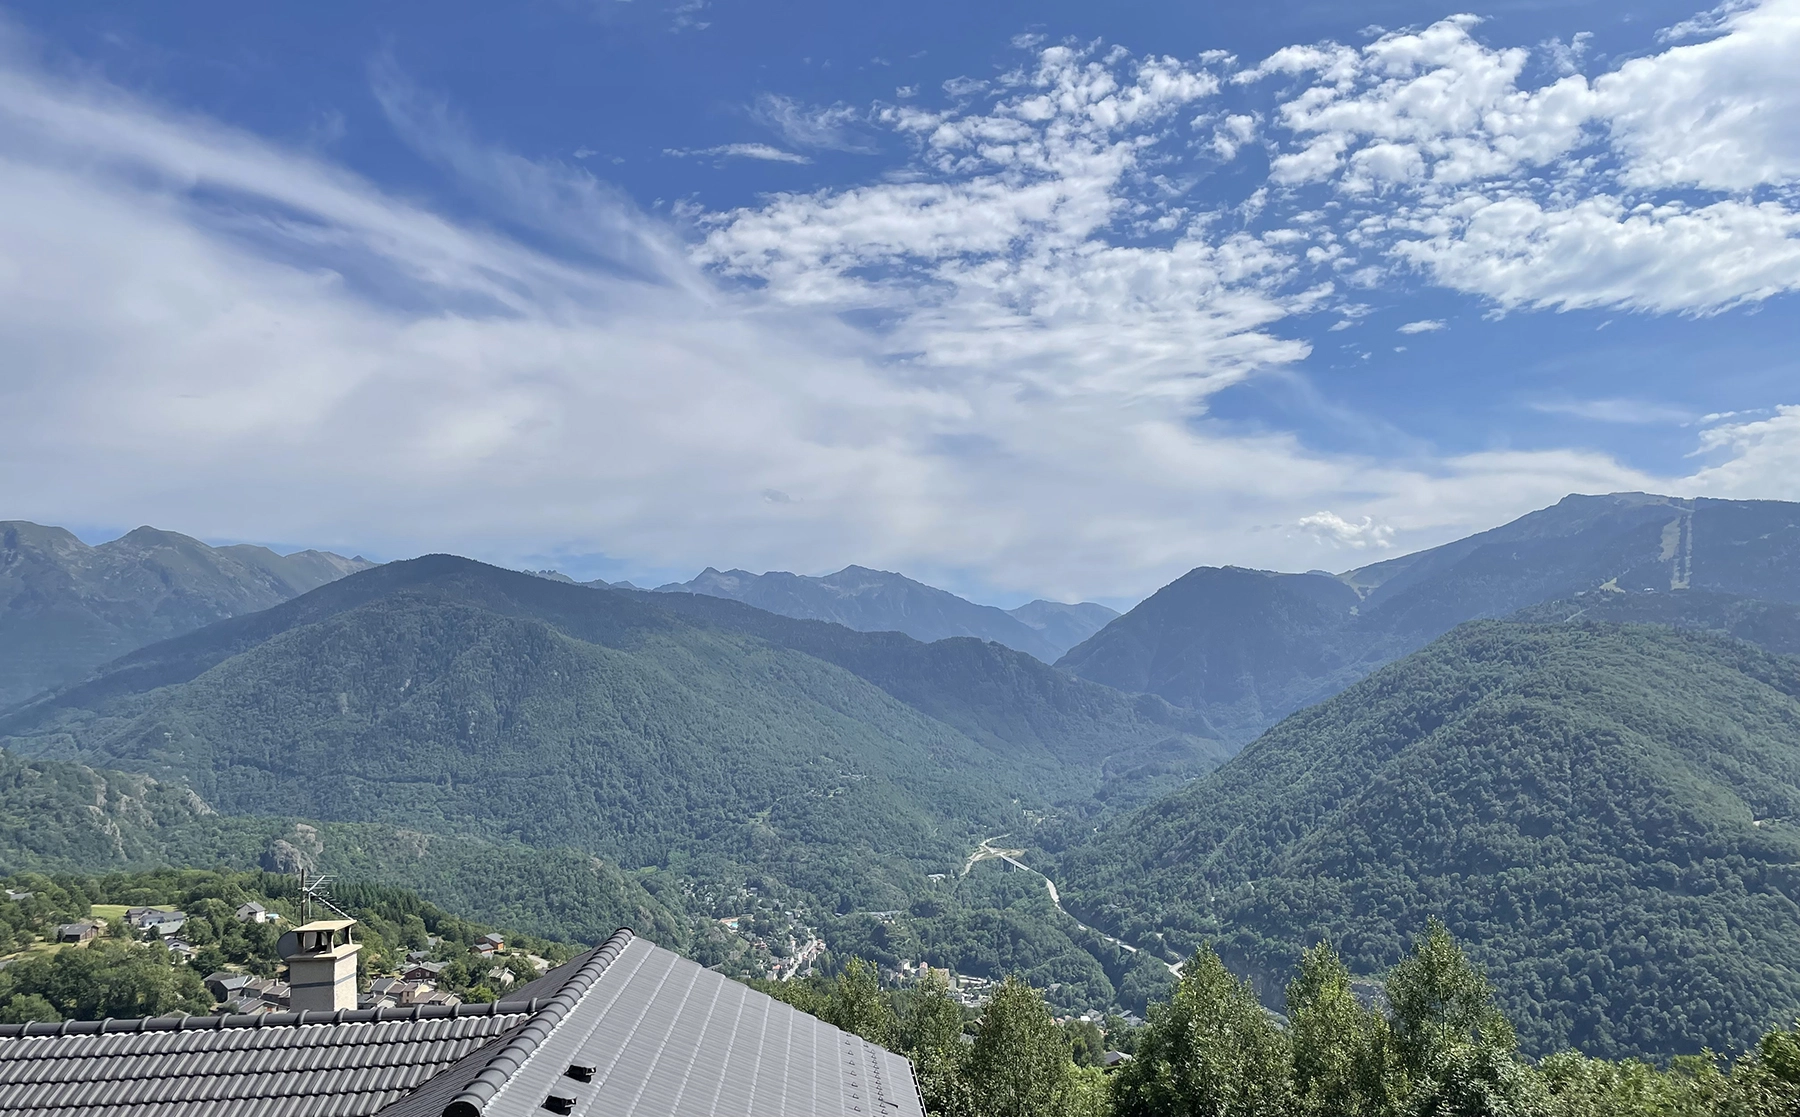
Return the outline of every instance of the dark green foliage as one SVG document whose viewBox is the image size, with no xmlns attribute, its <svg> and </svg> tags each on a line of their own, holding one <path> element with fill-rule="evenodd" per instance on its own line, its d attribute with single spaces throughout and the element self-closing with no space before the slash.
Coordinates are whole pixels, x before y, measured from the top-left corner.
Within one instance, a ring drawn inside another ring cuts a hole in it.
<svg viewBox="0 0 1800 1117">
<path fill-rule="evenodd" d="M 1662 1055 L 1746 1049 L 1770 1026 L 1800 1014 L 1800 826 L 1800 667 L 1742 643 L 1648 626 L 1471 624 L 1329 701 L 1286 720 L 1216 773 L 1064 853 L 1059 879 L 1072 910 L 1133 940 L 1186 947 L 1208 937 L 1271 1003 L 1308 942 L 1329 940 L 1354 972 L 1373 975 L 1400 959 L 1408 932 L 1439 912 L 1490 975 L 1527 1051 L 1540 1053 L 1571 1045 L 1592 1055 Z"/>
<path fill-rule="evenodd" d="M 201 980 L 203 975 L 186 965 L 175 963 L 160 944 L 142 944 L 101 939 L 81 949 L 65 949 L 51 955 L 24 958 L 0 971 L 0 1022 L 15 1023 L 36 1020 L 131 1018 L 177 1013 L 205 1014 L 213 1003 Z"/>
<path fill-rule="evenodd" d="M 967 637 L 923 643 L 899 632 L 860 632 L 835 624 L 779 616 L 738 602 L 696 594 L 643 594 L 652 604 L 797 651 L 844 668 L 916 710 L 957 730 L 1011 765 L 1027 765 L 1042 773 L 1040 785 L 1054 794 L 1096 795 L 1115 807 L 1214 768 L 1227 752 L 1206 720 L 1150 695 L 1128 695 L 1050 668 L 1028 654 Z"/>
<path fill-rule="evenodd" d="M 1292 1103 L 1292 1059 L 1289 1040 L 1263 1010 L 1253 990 L 1228 972 L 1217 955 L 1205 946 L 1188 961 L 1169 1001 L 1152 1008 L 1149 1024 L 1137 1040 L 1135 1058 L 1116 1074 L 1113 1092 L 1116 1112 L 1124 1117 L 1245 1117 L 1284 1112 Z"/>
<path fill-rule="evenodd" d="M 199 863 L 240 868 L 308 869 L 413 889 L 446 907 L 528 933 L 577 942 L 598 942 L 623 925 L 675 950 L 690 946 L 690 928 L 678 897 L 656 880 L 628 874 L 592 855 L 566 849 L 531 849 L 518 843 L 436 835 L 378 824 L 312 823 L 218 815 L 188 789 L 136 775 L 100 771 L 68 762 L 24 760 L 0 751 L 0 872 L 85 872 Z"/>
<path fill-rule="evenodd" d="M 1008 976 L 995 990 L 978 1023 L 965 1074 L 970 1084 L 971 1110 L 975 1117 L 1030 1117 L 1053 1112 L 1066 1091 L 1072 1067 L 1068 1040 L 1055 1023 L 1039 992 L 1017 976 Z"/>
<path fill-rule="evenodd" d="M 921 868 L 954 868 L 973 835 L 1016 826 L 1022 803 L 1098 783 L 1107 757 L 1171 735 L 1119 695 L 1065 680 L 1022 655 L 969 642 L 967 724 L 978 722 L 982 671 L 993 677 L 995 704 L 1029 692 L 1046 718 L 975 740 L 834 664 L 747 633 L 680 617 L 638 596 L 566 585 L 441 555 L 366 571 L 258 615 L 234 619 L 121 660 L 100 677 L 13 713 L 2 726 L 10 747 L 42 755 L 81 756 L 185 782 L 219 810 L 369 822 L 546 847 L 574 846 L 632 866 L 666 866 L 681 858 L 736 861 L 808 890 L 830 910 L 885 908 L 902 902 Z M 898 654 L 945 674 L 909 640 Z M 1064 759 L 1087 749 L 1086 775 L 1071 777 Z M 829 642 L 864 636 L 815 625 Z"/>
</svg>

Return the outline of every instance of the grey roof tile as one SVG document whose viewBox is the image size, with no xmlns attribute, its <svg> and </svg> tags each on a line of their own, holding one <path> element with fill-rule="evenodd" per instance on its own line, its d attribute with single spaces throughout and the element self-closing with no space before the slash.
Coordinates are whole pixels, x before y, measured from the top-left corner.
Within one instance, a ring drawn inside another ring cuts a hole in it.
<svg viewBox="0 0 1800 1117">
<path fill-rule="evenodd" d="M 622 931 L 596 950 L 528 985 L 504 1005 L 82 1023 L 0 1027 L 0 1113 L 22 1117 L 72 1117 L 101 1112 L 117 1117 L 374 1117 L 435 1117 L 458 1113 L 492 1117 L 538 1117 L 549 1093 L 572 1098 L 579 1116 L 923 1117 L 908 1061 Z M 596 1068 L 591 1083 L 566 1076 L 570 1064 Z"/>
</svg>

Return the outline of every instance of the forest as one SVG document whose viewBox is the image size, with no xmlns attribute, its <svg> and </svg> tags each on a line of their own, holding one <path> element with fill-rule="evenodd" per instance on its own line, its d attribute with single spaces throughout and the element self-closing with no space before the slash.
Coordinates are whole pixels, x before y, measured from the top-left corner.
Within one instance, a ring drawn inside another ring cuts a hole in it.
<svg viewBox="0 0 1800 1117">
<path fill-rule="evenodd" d="M 1373 992 L 1361 988 L 1334 949 L 1322 943 L 1305 952 L 1285 986 L 1283 1012 L 1266 1009 L 1248 982 L 1233 975 L 1209 945 L 1194 951 L 1169 995 L 1151 1006 L 1147 1023 L 1132 1029 L 1119 1021 L 1057 1020 L 1040 992 L 1016 974 L 1005 979 L 979 1014 L 958 1006 L 938 977 L 884 991 L 869 964 L 853 960 L 833 979 L 756 986 L 835 1025 L 905 1053 L 912 1060 L 927 1111 L 935 1117 L 1790 1117 L 1800 1110 L 1800 1031 L 1776 1028 L 1733 1059 L 1708 1051 L 1655 1063 L 1638 1059 L 1604 1060 L 1565 1050 L 1533 1060 L 1521 1054 L 1515 1029 L 1496 1001 L 1493 987 L 1440 920 L 1432 919 Z"/>
</svg>

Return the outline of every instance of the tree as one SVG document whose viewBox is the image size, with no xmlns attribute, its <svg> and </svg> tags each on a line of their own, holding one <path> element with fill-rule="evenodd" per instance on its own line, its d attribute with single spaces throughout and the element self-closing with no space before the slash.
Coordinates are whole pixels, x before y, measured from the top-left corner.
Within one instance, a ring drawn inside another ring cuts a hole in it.
<svg viewBox="0 0 1800 1117">
<path fill-rule="evenodd" d="M 1433 917 L 1410 954 L 1391 970 L 1385 982 L 1395 1047 L 1411 1085 L 1406 1110 L 1421 1117 L 1508 1117 L 1533 1111 L 1538 1084 L 1516 1058 L 1515 1032 L 1495 1003 L 1492 988 L 1483 974 L 1470 963 L 1441 920 Z"/>
<path fill-rule="evenodd" d="M 1294 1093 L 1298 1112 L 1313 1117 L 1372 1117 L 1394 1113 L 1408 1091 L 1387 1023 L 1379 1013 L 1360 1004 L 1352 991 L 1349 971 L 1329 944 L 1321 943 L 1303 955 L 1300 974 L 1287 986 L 1286 997 L 1292 1055 Z"/>
<path fill-rule="evenodd" d="M 893 1046 L 898 1025 L 893 1012 L 880 991 L 878 972 L 874 964 L 852 958 L 834 984 L 825 1018 L 829 1023 L 879 1045 Z"/>
<path fill-rule="evenodd" d="M 910 991 L 900 1023 L 900 1040 L 902 1047 L 913 1063 L 920 1092 L 928 1112 L 937 1117 L 960 1117 L 970 1111 L 971 1100 L 963 1069 L 970 1049 L 963 1041 L 963 1010 L 950 996 L 945 978 L 934 973 Z"/>
<path fill-rule="evenodd" d="M 968 1057 L 967 1071 L 974 1117 L 1045 1117 L 1059 1112 L 1065 1100 L 1072 1066 L 1065 1034 L 1055 1023 L 1040 993 L 1017 975 L 1010 975 L 997 987 L 981 1017 L 976 1038 Z"/>
<path fill-rule="evenodd" d="M 1248 985 L 1233 976 L 1210 946 L 1203 946 L 1186 964 L 1169 1002 L 1152 1007 L 1149 1024 L 1138 1037 L 1136 1056 L 1115 1075 L 1114 1101 L 1120 1117 L 1264 1117 L 1286 1111 L 1291 1100 L 1289 1043 L 1271 1020 Z"/>
</svg>

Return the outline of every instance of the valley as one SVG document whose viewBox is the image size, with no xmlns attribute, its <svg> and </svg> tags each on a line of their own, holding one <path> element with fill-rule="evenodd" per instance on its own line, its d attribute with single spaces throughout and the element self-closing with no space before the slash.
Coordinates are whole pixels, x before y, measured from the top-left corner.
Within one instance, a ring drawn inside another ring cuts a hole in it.
<svg viewBox="0 0 1800 1117">
<path fill-rule="evenodd" d="M 1107 624 L 1051 666 L 1024 650 L 965 634 L 930 640 L 775 612 L 702 586 L 586 586 L 439 555 L 373 567 L 139 648 L 0 711 L 0 870 L 60 871 L 195 866 L 329 870 L 419 890 L 430 901 L 534 935 L 593 942 L 623 924 L 728 972 L 789 978 L 856 956 L 898 974 L 926 965 L 981 982 L 1022 973 L 1062 1012 L 1146 1012 L 1182 974 L 1178 962 L 1208 942 L 1277 1009 L 1282 975 L 1318 940 L 1334 944 L 1359 982 L 1393 964 L 1427 917 L 1441 916 L 1488 973 L 1528 1052 L 1667 1055 L 1739 1047 L 1800 1006 L 1800 963 L 1777 928 L 1799 914 L 1800 812 L 1799 590 L 1789 573 L 1800 525 L 1796 507 L 1624 495 L 1571 499 L 1470 540 L 1335 576 L 1198 569 Z M 848 595 L 894 591 L 886 576 L 784 590 Z"/>
</svg>

